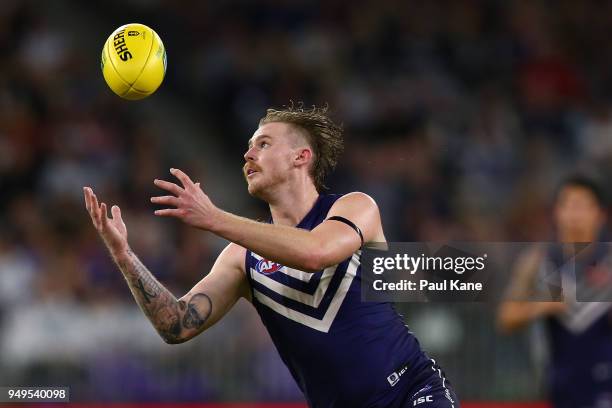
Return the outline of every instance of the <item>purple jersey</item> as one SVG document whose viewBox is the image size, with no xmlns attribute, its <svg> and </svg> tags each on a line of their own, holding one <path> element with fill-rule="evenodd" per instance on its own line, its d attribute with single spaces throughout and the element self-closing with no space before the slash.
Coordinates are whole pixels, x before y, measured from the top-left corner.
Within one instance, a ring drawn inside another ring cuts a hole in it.
<svg viewBox="0 0 612 408">
<path fill-rule="evenodd" d="M 550 390 L 554 408 L 565 408 L 610 406 L 612 402 L 612 304 L 608 302 L 577 302 L 573 300 L 576 295 L 571 292 L 578 290 L 588 290 L 589 282 L 606 287 L 597 280 L 599 269 L 596 265 L 611 265 L 612 256 L 609 252 L 609 244 L 606 243 L 595 247 L 595 250 L 580 258 L 574 258 L 574 262 L 566 263 L 560 251 L 561 245 L 553 245 L 549 251 L 546 262 L 542 264 L 541 275 L 546 273 L 546 265 L 550 264 L 560 271 L 563 281 L 572 283 L 577 287 L 568 290 L 566 296 L 567 312 L 558 317 L 550 317 L 546 319 L 546 324 L 551 351 L 550 360 Z M 564 284 L 569 288 L 573 286 Z M 605 300 L 609 300 L 609 294 Z"/>
<path fill-rule="evenodd" d="M 433 375 L 439 375 L 413 335 L 390 303 L 365 302 L 361 300 L 361 283 L 360 250 L 340 263 L 315 273 L 308 273 L 283 266 L 265 259 L 247 250 L 245 263 L 246 271 L 252 290 L 253 303 L 281 356 L 306 398 L 310 407 L 322 408 L 335 407 L 398 407 L 406 403 L 406 398 L 426 387 Z M 311 230 L 324 221 L 330 208 L 341 195 L 320 195 L 313 207 L 296 227 Z"/>
</svg>

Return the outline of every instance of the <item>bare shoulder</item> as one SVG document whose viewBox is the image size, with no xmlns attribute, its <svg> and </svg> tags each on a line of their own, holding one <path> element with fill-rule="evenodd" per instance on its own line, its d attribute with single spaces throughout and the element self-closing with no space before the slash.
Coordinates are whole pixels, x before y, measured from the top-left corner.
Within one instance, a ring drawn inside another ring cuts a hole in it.
<svg viewBox="0 0 612 408">
<path fill-rule="evenodd" d="M 339 198 L 334 205 L 340 204 L 341 203 L 347 205 L 353 205 L 365 207 L 370 207 L 374 208 L 378 210 L 377 202 L 369 195 L 365 193 L 361 192 L 355 191 L 346 194 Z"/>
<path fill-rule="evenodd" d="M 384 235 L 382 229 L 380 212 L 377 203 L 372 197 L 365 193 L 361 192 L 351 192 L 339 198 L 330 209 L 328 216 L 341 216 L 350 220 L 358 226 L 364 233 L 364 239 L 366 242 L 373 241 L 384 241 Z"/>
<path fill-rule="evenodd" d="M 246 254 L 246 249 L 243 247 L 239 245 L 232 242 L 230 242 L 225 248 L 222 252 L 227 252 L 229 256 L 236 257 L 245 256 Z"/>
<path fill-rule="evenodd" d="M 245 259 L 246 255 L 246 249 L 243 247 L 234 243 L 229 243 L 224 249 L 221 253 L 218 258 L 218 262 L 221 262 L 229 266 L 231 266 L 243 272 L 245 271 L 244 266 Z"/>
</svg>

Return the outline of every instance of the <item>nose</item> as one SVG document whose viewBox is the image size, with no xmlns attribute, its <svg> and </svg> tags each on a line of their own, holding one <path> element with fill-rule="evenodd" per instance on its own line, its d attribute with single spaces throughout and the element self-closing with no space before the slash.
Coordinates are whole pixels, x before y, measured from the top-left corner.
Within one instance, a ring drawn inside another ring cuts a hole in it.
<svg viewBox="0 0 612 408">
<path fill-rule="evenodd" d="M 255 161 L 256 158 L 255 153 L 255 146 L 252 146 L 254 147 L 249 148 L 244 155 L 244 159 L 248 162 L 249 161 Z"/>
</svg>

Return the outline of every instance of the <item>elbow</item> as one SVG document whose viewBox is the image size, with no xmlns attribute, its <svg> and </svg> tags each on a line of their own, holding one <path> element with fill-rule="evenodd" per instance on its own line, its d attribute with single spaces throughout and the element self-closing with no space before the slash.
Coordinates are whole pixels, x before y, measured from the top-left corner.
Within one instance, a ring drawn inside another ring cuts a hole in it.
<svg viewBox="0 0 612 408">
<path fill-rule="evenodd" d="M 302 259 L 302 268 L 304 271 L 314 273 L 322 270 L 330 266 L 329 258 L 323 246 L 318 246 L 307 251 L 303 254 Z"/>
<path fill-rule="evenodd" d="M 158 329 L 158 333 L 162 339 L 165 343 L 171 345 L 180 344 L 190 340 L 193 336 L 187 335 L 180 325 L 177 324 L 172 326 L 169 330 Z"/>
<path fill-rule="evenodd" d="M 184 337 L 172 336 L 164 335 L 162 334 L 161 336 L 164 342 L 169 345 L 173 345 L 185 343 L 186 341 L 190 340 L 190 337 Z"/>
<path fill-rule="evenodd" d="M 315 273 L 320 271 L 324 268 L 322 263 L 317 259 L 304 259 L 299 269 L 305 272 L 311 273 Z"/>
<path fill-rule="evenodd" d="M 178 333 L 166 333 L 168 332 L 163 333 L 161 332 L 159 333 L 165 343 L 171 345 L 181 344 L 186 342 L 192 339 L 200 334 L 207 329 L 202 328 L 198 331 L 188 330 L 183 330 Z"/>
</svg>

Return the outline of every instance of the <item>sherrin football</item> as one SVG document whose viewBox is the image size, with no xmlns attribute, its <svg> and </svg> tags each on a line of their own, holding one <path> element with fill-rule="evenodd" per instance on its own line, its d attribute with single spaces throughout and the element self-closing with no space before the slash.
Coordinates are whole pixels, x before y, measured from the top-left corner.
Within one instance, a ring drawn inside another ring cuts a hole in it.
<svg viewBox="0 0 612 408">
<path fill-rule="evenodd" d="M 123 98 L 130 100 L 136 100 L 144 98 L 155 92 L 161 84 L 164 78 L 166 70 L 166 52 L 162 41 L 156 32 L 146 25 L 135 23 L 118 27 L 107 39 L 102 50 L 101 67 L 104 79 L 113 92 Z"/>
</svg>

